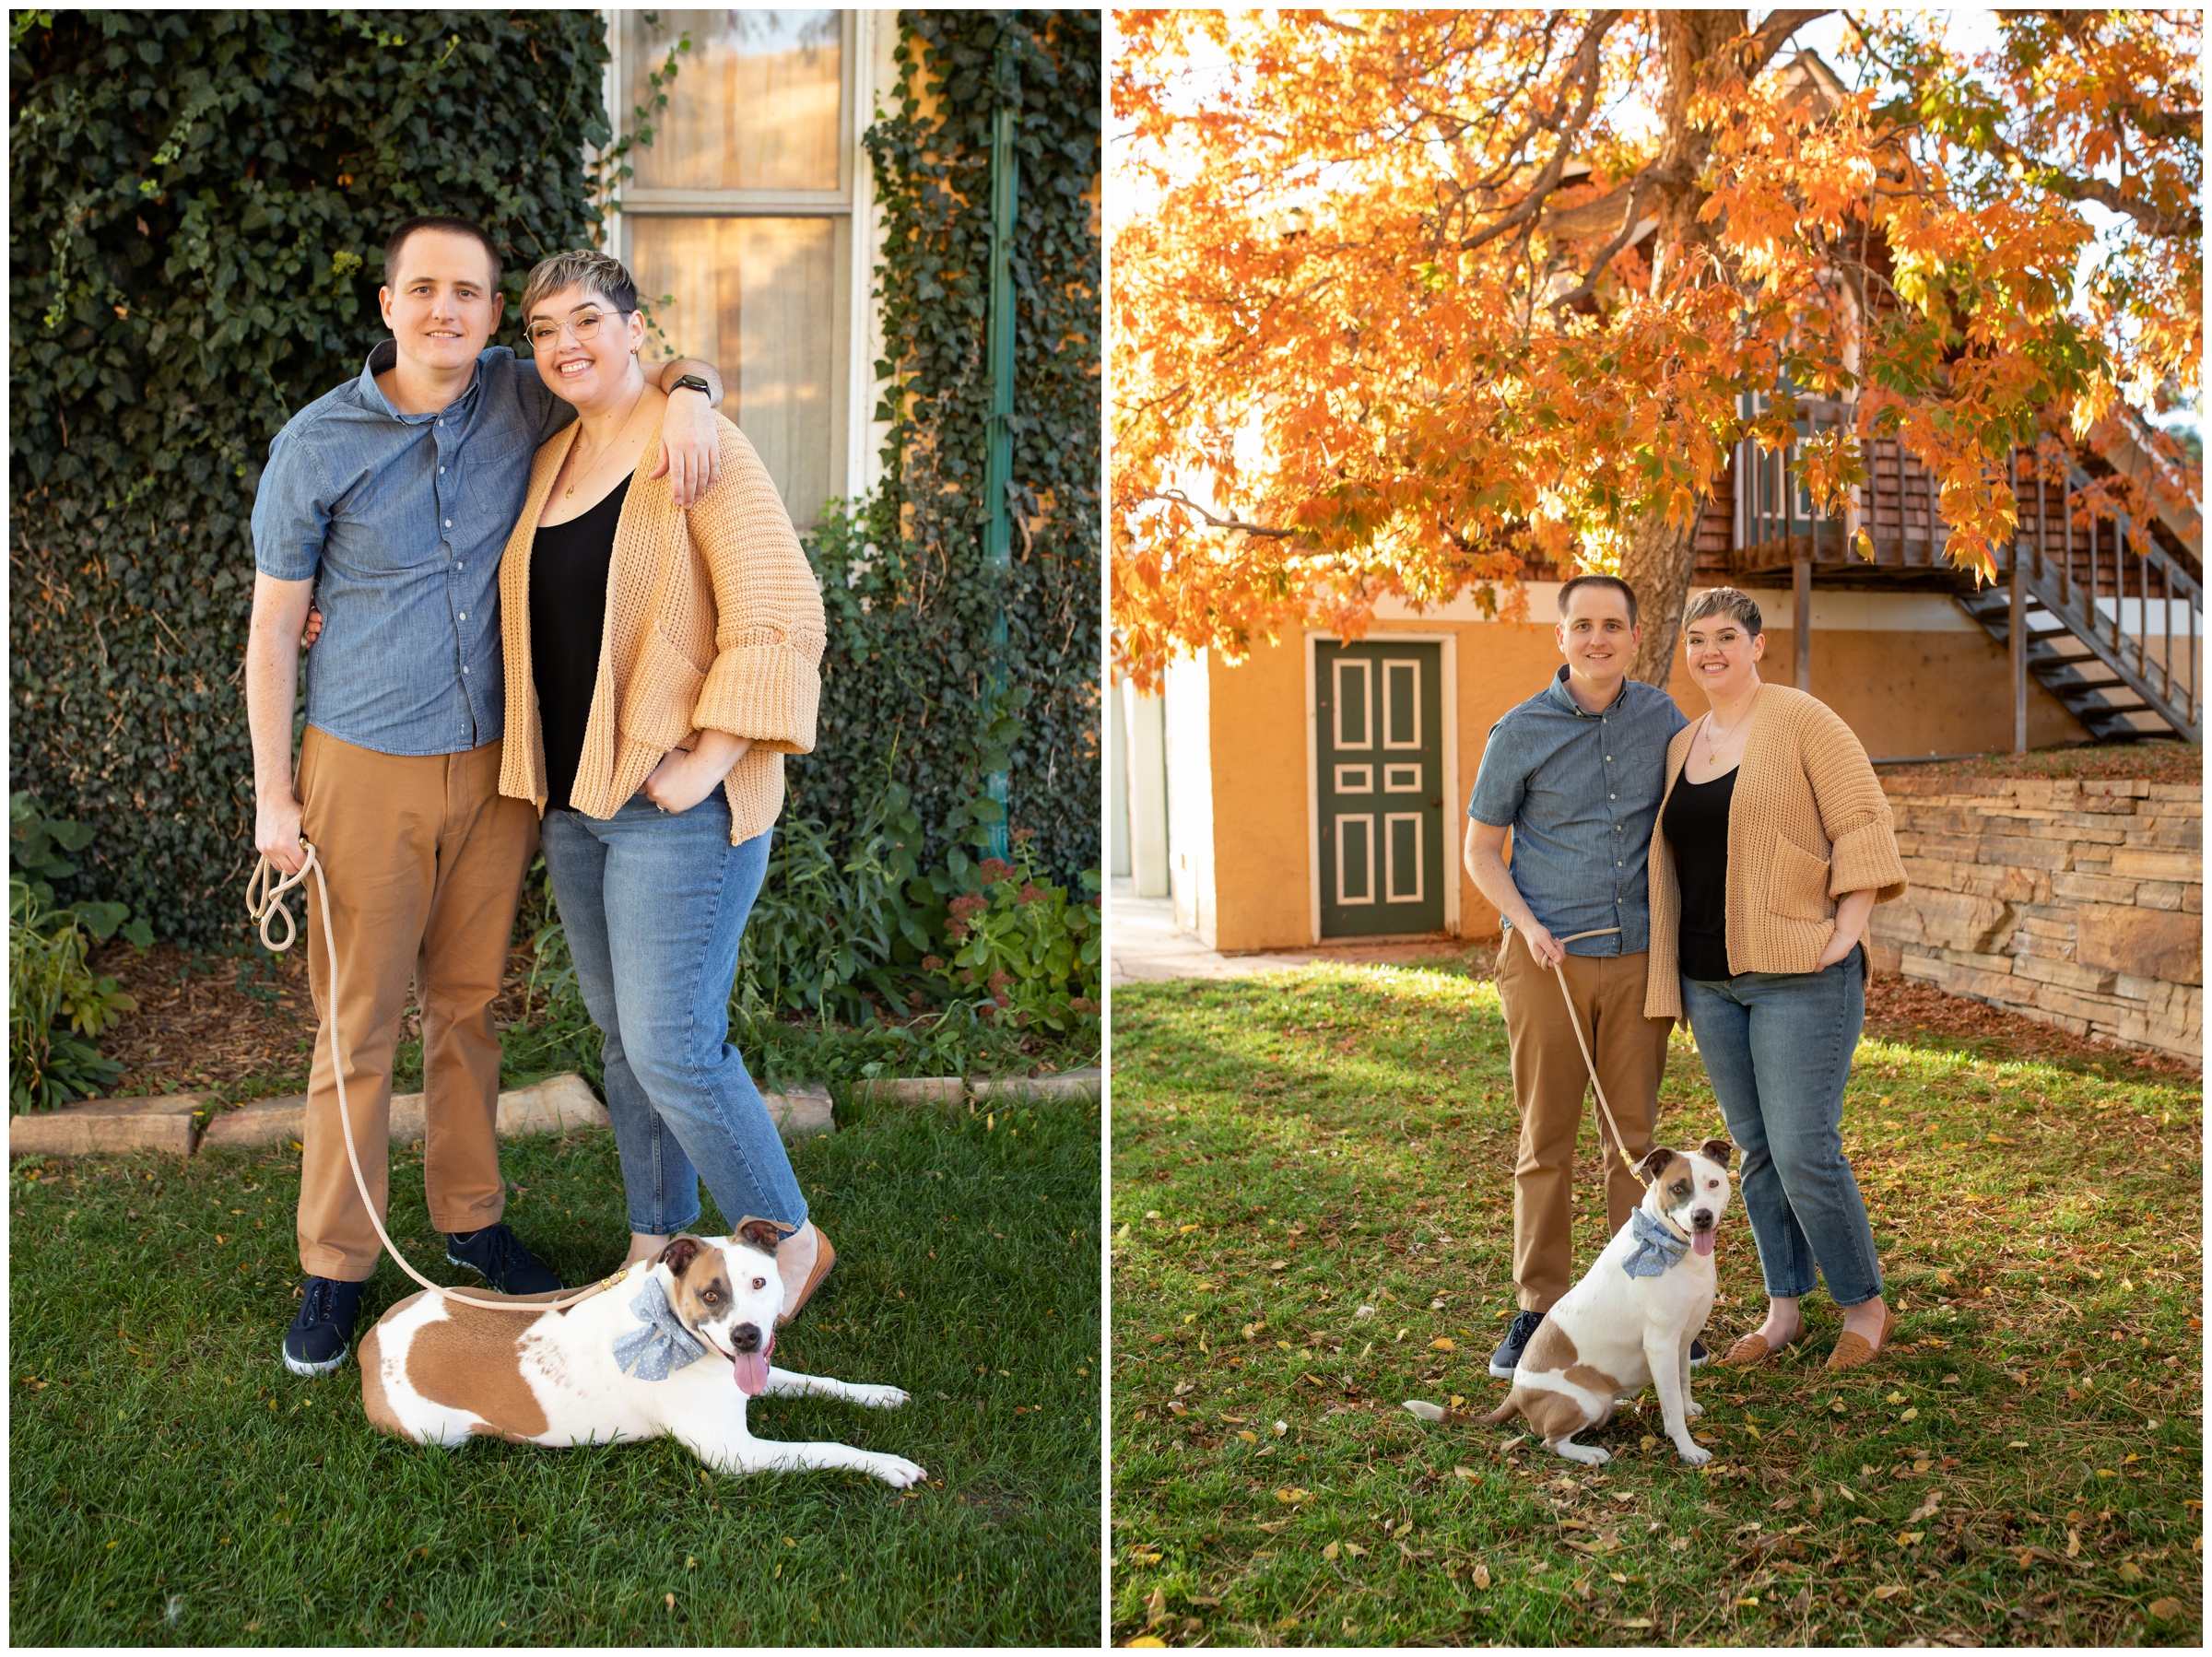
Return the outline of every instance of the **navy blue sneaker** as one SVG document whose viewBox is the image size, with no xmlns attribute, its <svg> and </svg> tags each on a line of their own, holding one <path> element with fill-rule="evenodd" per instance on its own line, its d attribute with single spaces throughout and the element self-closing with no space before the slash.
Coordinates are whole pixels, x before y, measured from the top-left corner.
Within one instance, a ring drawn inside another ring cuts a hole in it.
<svg viewBox="0 0 2212 1657">
<path fill-rule="evenodd" d="M 1514 1377 L 1518 1364 L 1529 1341 L 1543 1322 L 1546 1314 L 1539 1311 L 1523 1310 L 1515 1316 L 1503 1341 L 1489 1357 L 1488 1371 L 1495 1378 L 1511 1381 Z"/>
<path fill-rule="evenodd" d="M 306 1279 L 301 1306 L 285 1337 L 282 1348 L 283 1361 L 292 1373 L 308 1378 L 330 1373 L 339 1368 L 348 1353 L 357 1310 L 366 1284 L 311 1275 Z"/>
<path fill-rule="evenodd" d="M 495 1290 L 507 1295 L 525 1295 L 561 1290 L 564 1287 L 559 1278 L 527 1249 L 503 1222 L 471 1232 L 448 1234 L 448 1262 L 477 1272 Z"/>
<path fill-rule="evenodd" d="M 1710 1355 L 1701 1339 L 1694 1336 L 1689 1354 L 1690 1366 L 1694 1369 L 1708 1363 Z"/>
</svg>

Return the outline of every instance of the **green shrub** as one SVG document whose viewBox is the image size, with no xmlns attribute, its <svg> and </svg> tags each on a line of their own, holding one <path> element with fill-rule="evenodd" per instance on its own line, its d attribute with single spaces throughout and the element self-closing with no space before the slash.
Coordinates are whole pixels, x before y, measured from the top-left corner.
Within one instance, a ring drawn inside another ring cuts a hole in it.
<svg viewBox="0 0 2212 1657">
<path fill-rule="evenodd" d="M 1075 1032 L 1098 1017 L 1100 988 L 1100 916 L 1095 895 L 1100 883 L 1096 869 L 1084 872 L 1084 883 L 1095 896 L 1071 904 L 1065 887 L 1037 882 L 1033 838 L 1018 830 L 1014 842 L 1016 864 L 987 858 L 979 869 L 980 890 L 964 894 L 950 903 L 946 935 L 959 949 L 952 961 L 965 983 L 980 987 L 1021 1027 L 1040 1026 L 1056 1032 Z"/>
<path fill-rule="evenodd" d="M 58 905 L 53 882 L 74 879 L 78 867 L 65 853 L 86 850 L 93 831 L 78 822 L 45 818 L 29 793 L 18 792 L 10 798 L 9 960 L 10 979 L 10 1112 L 48 1109 L 102 1091 L 121 1074 L 119 1065 L 100 1055 L 95 1039 L 137 1004 L 109 976 L 93 974 L 87 962 L 91 941 L 121 934 L 142 947 L 152 941 L 147 923 L 120 903 L 90 901 Z"/>
</svg>

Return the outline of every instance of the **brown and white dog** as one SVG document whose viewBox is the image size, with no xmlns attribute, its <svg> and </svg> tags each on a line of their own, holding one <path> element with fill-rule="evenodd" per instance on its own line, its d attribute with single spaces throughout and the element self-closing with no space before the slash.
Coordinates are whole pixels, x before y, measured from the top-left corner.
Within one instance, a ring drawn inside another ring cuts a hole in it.
<svg viewBox="0 0 2212 1657">
<path fill-rule="evenodd" d="M 598 1293 L 564 1310 L 531 1318 L 423 1292 L 406 1299 L 386 1311 L 359 1345 L 364 1406 L 373 1425 L 416 1442 L 456 1446 L 485 1436 L 554 1448 L 675 1436 L 711 1467 L 732 1473 L 836 1467 L 865 1472 L 900 1488 L 924 1477 L 924 1468 L 903 1458 L 830 1442 L 780 1442 L 755 1439 L 747 1428 L 747 1402 L 752 1396 L 830 1396 L 872 1408 L 895 1408 L 908 1401 L 902 1390 L 799 1375 L 769 1366 L 782 1289 L 775 1269 L 775 1228 L 754 1220 L 728 1238 L 677 1236 L 650 1265 L 628 1267 Z"/>
<path fill-rule="evenodd" d="M 1688 1421 L 1704 1413 L 1690 1396 L 1690 1346 L 1708 1320 L 1717 1287 L 1712 1252 L 1715 1229 L 1731 1194 L 1729 1141 L 1712 1138 L 1690 1154 L 1655 1147 L 1638 1167 L 1650 1181 L 1641 1205 L 1578 1283 L 1550 1309 L 1523 1354 L 1507 1400 L 1478 1421 L 1495 1427 L 1519 1415 L 1549 1449 L 1563 1457 L 1594 1466 L 1610 1459 L 1606 1450 L 1571 1441 L 1580 1431 L 1603 1426 L 1648 1382 L 1655 1388 L 1665 1428 L 1683 1461 L 1696 1466 L 1712 1459 L 1689 1435 Z M 1428 1403 L 1408 1402 L 1405 1407 L 1427 1422 L 1455 1422 L 1471 1418 Z"/>
</svg>

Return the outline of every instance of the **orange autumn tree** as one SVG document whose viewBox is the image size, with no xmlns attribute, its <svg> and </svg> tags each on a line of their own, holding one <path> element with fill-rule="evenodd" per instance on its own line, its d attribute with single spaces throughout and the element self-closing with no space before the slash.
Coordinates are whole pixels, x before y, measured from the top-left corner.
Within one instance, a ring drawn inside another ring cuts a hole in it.
<svg viewBox="0 0 2212 1657">
<path fill-rule="evenodd" d="M 1112 601 L 1119 664 L 1148 687 L 1176 652 L 1211 646 L 1233 658 L 1311 622 L 1357 638 L 1383 593 L 1435 604 L 1466 590 L 1513 614 L 1527 558 L 1618 570 L 1649 605 L 1637 676 L 1665 681 L 1692 566 L 1697 513 L 1739 440 L 1795 450 L 1815 500 L 1831 511 L 1864 476 L 1861 440 L 1894 437 L 1937 478 L 1952 559 L 1984 571 L 2016 523 L 2004 458 L 2053 429 L 2085 432 L 2122 405 L 2193 394 L 2201 348 L 2201 121 L 2195 13 L 2001 14 L 1996 46 L 1969 55 L 1946 43 L 1940 15 L 1850 16 L 1838 70 L 1788 45 L 1816 12 L 1459 11 L 1275 14 L 1122 12 L 1112 89 L 1123 212 L 1113 241 Z M 1853 404 L 1856 429 L 1798 435 L 1794 394 Z"/>
</svg>

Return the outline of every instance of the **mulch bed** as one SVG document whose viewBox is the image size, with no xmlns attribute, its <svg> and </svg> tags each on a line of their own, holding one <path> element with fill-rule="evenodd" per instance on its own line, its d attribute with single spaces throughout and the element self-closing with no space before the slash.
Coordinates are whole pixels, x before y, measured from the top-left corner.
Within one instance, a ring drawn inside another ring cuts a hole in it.
<svg viewBox="0 0 2212 1657">
<path fill-rule="evenodd" d="M 302 942 L 282 957 L 260 951 L 242 958 L 208 955 L 165 944 L 143 950 L 117 942 L 95 950 L 89 960 L 94 972 L 112 976 L 139 1006 L 99 1040 L 101 1052 L 124 1066 L 112 1091 L 114 1098 L 209 1090 L 232 1102 L 304 1088 L 316 1026 Z M 503 1029 L 523 1016 L 523 990 L 532 959 L 526 946 L 515 949 L 494 1012 L 495 1025 Z M 401 1041 L 419 1038 L 418 1016 L 412 1008 L 402 1019 Z"/>
<path fill-rule="evenodd" d="M 2204 752 L 2200 746 L 2169 739 L 2145 742 L 2078 746 L 2018 755 L 2004 754 L 1931 763 L 1882 766 L 1883 777 L 1907 776 L 2095 780 L 2139 780 L 2164 784 L 2202 785 Z"/>
<path fill-rule="evenodd" d="M 1876 977 L 1867 986 L 1865 1034 L 1888 1040 L 1917 1044 L 1955 1043 L 1984 1056 L 2004 1056 L 2064 1065 L 2071 1069 L 2097 1068 L 2117 1078 L 2142 1080 L 2201 1075 L 2202 1068 L 2176 1057 L 2125 1049 L 2081 1038 L 1970 998 L 1951 995 L 1922 981 L 1895 977 Z"/>
</svg>

